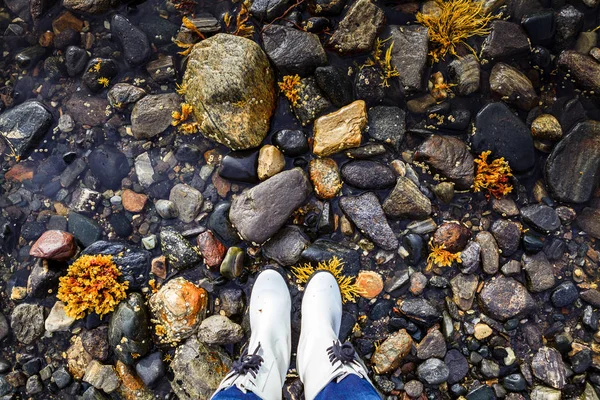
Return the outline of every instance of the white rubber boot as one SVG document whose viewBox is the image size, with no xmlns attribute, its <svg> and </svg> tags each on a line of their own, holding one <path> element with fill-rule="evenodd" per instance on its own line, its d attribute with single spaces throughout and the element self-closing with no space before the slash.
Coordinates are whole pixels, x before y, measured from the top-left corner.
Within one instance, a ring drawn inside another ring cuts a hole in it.
<svg viewBox="0 0 600 400">
<path fill-rule="evenodd" d="M 304 385 L 305 400 L 313 400 L 323 389 L 327 384 L 334 380 L 340 381 L 351 373 L 368 380 L 367 369 L 356 353 L 350 343 L 341 344 L 338 337 L 342 318 L 342 301 L 339 287 L 335 278 L 331 273 L 324 271 L 319 271 L 310 278 L 305 290 L 302 305 L 301 333 L 297 353 L 297 368 L 300 378 Z"/>
<path fill-rule="evenodd" d="M 252 290 L 249 308 L 251 335 L 247 349 L 240 358 L 218 388 L 217 393 L 234 385 L 244 393 L 249 391 L 255 394 L 263 400 L 280 400 L 282 396 L 282 389 L 289 366 L 291 350 L 291 328 L 290 324 L 291 300 L 288 288 L 282 276 L 274 270 L 265 270 L 258 277 Z"/>
</svg>

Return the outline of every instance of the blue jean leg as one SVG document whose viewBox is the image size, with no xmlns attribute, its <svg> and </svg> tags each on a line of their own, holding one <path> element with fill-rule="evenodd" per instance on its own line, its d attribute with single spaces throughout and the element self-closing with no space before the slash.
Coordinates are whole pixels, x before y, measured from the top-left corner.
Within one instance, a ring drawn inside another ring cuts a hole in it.
<svg viewBox="0 0 600 400">
<path fill-rule="evenodd" d="M 262 400 L 258 396 L 251 392 L 244 393 L 235 386 L 226 389 L 218 393 L 214 396 L 213 400 Z"/>
<path fill-rule="evenodd" d="M 381 398 L 371 384 L 366 380 L 361 378 L 356 375 L 350 375 L 338 383 L 332 380 L 315 398 L 315 400 L 381 400 Z M 215 394 L 214 400 L 259 400 L 261 399 L 252 392 L 244 393 L 234 386 Z"/>
<path fill-rule="evenodd" d="M 330 382 L 315 398 L 315 400 L 381 400 L 381 398 L 372 385 L 365 379 L 363 379 L 356 375 L 353 374 L 348 376 L 338 383 L 334 381 Z"/>
</svg>

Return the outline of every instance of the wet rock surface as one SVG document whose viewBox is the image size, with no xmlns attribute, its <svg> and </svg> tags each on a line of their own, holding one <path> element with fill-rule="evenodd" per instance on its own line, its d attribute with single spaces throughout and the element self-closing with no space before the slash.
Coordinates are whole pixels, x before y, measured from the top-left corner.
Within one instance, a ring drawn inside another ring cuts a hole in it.
<svg viewBox="0 0 600 400">
<path fill-rule="evenodd" d="M 378 199 L 374 194 L 369 192 L 359 196 L 353 197 L 342 197 L 340 200 L 340 206 L 344 212 L 357 227 L 362 232 L 375 243 L 386 250 L 394 250 L 398 245 L 398 241 L 390 227 L 387 221 Z"/>
<path fill-rule="evenodd" d="M 9 142 L 17 156 L 23 156 L 29 151 L 33 149 L 45 135 L 53 122 L 53 118 L 50 112 L 46 109 L 42 103 L 35 101 L 26 102 L 6 111 L 0 115 L 0 132 L 3 139 Z"/>
<path fill-rule="evenodd" d="M 288 75 L 298 74 L 303 76 L 312 73 L 318 67 L 327 64 L 327 57 L 317 35 L 284 26 L 271 25 L 264 31 L 262 35 L 265 51 L 269 57 L 281 73 Z"/>
<path fill-rule="evenodd" d="M 243 193 L 234 199 L 229 213 L 229 217 L 233 225 L 244 239 L 256 243 L 263 243 L 273 235 L 285 222 L 294 210 L 305 202 L 311 190 L 306 174 L 299 169 L 293 169 L 276 175 L 257 186 Z"/>
<path fill-rule="evenodd" d="M 487 105 L 477 114 L 475 122 L 475 133 L 472 140 L 474 148 L 478 151 L 482 151 L 491 150 L 494 155 L 498 157 L 504 157 L 515 170 L 520 171 L 524 171 L 530 169 L 533 165 L 535 161 L 533 143 L 530 132 L 520 119 L 503 103 L 498 102 Z"/>
<path fill-rule="evenodd" d="M 498 277 L 485 285 L 479 296 L 483 306 L 492 318 L 498 319 L 504 321 L 511 318 L 524 316 L 533 311 L 534 305 L 533 299 L 524 286 L 512 278 Z"/>
<path fill-rule="evenodd" d="M 460 2 L 461 8 L 448 13 L 449 1 L 432 2 L 363 0 L 148 1 L 136 3 L 106 0 L 8 0 L 0 14 L 1 41 L 0 144 L 0 398 L 167 399 L 208 399 L 244 350 L 252 330 L 247 315 L 257 275 L 266 268 L 280 271 L 292 295 L 292 343 L 297 344 L 305 283 L 296 270 L 340 260 L 340 275 L 361 293 L 343 305 L 340 341 L 348 340 L 365 363 L 371 381 L 386 400 L 461 399 L 596 399 L 598 369 L 600 194 L 598 187 L 599 53 L 597 35 L 598 1 L 482 1 Z M 110 265 L 111 290 L 122 285 L 122 298 L 104 296 L 99 265 Z M 281 397 L 302 399 L 302 381 L 289 373 Z M 92 306 L 76 319 L 72 309 L 87 303 Z M 493 18 L 463 33 L 465 26 L 487 17 Z M 459 25 L 441 32 L 452 20 Z M 442 19 L 425 27 L 426 19 Z"/>
<path fill-rule="evenodd" d="M 384 23 L 385 16 L 382 10 L 376 5 L 369 0 L 360 0 L 353 3 L 346 13 L 343 19 L 334 33 L 329 40 L 329 44 L 336 52 L 343 53 L 355 53 L 370 50 L 372 46 L 378 31 Z"/>
<path fill-rule="evenodd" d="M 194 114 L 199 124 L 200 131 L 206 136 L 235 150 L 247 149 L 258 146 L 267 133 L 269 122 L 275 107 L 274 76 L 266 55 L 258 45 L 249 40 L 229 35 L 218 34 L 209 40 L 200 42 L 192 51 L 184 79 L 184 84 L 187 88 L 185 100 L 194 107 Z"/>
<path fill-rule="evenodd" d="M 599 159 L 600 143 L 597 133 L 600 129 L 600 125 L 594 121 L 586 121 L 575 126 L 567 136 L 556 145 L 546 162 L 545 174 L 549 189 L 556 198 L 562 201 L 577 203 L 583 203 L 589 199 L 597 183 L 594 179 L 599 167 Z"/>
</svg>

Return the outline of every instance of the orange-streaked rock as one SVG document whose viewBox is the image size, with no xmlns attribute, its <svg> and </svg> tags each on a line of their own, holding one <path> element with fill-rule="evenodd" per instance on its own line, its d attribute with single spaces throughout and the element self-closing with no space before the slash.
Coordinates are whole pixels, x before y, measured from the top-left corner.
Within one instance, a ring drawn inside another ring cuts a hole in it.
<svg viewBox="0 0 600 400">
<path fill-rule="evenodd" d="M 337 163 L 332 158 L 318 158 L 310 161 L 309 166 L 309 173 L 311 182 L 318 197 L 325 200 L 334 198 L 338 194 L 342 187 L 342 183 L 339 169 Z"/>
<path fill-rule="evenodd" d="M 199 325 L 205 316 L 208 303 L 208 294 L 205 289 L 198 287 L 191 282 L 182 277 L 178 277 L 168 282 L 156 293 L 151 297 L 149 302 L 152 313 L 160 326 L 156 330 L 157 333 L 162 333 L 160 340 L 166 343 L 177 342 L 194 334 L 197 330 Z"/>
<path fill-rule="evenodd" d="M 382 279 L 380 275 L 373 271 L 361 271 L 358 275 L 356 282 L 356 286 L 360 288 L 362 293 L 361 296 L 367 299 L 372 299 L 378 296 L 384 288 L 384 284 Z"/>
</svg>

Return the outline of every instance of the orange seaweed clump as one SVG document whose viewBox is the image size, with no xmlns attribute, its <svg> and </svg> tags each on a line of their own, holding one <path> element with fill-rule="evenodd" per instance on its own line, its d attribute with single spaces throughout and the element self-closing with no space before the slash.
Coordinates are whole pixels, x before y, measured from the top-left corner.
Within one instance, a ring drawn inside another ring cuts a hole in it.
<svg viewBox="0 0 600 400">
<path fill-rule="evenodd" d="M 280 89 L 287 99 L 288 99 L 292 106 L 296 106 L 299 99 L 299 91 L 301 83 L 301 79 L 299 75 L 288 75 L 283 77 L 283 81 L 278 83 Z"/>
<path fill-rule="evenodd" d="M 171 126 L 178 126 L 178 130 L 185 135 L 193 134 L 197 132 L 198 128 L 198 124 L 195 122 L 186 122 L 192 115 L 193 110 L 193 106 L 187 103 L 181 103 L 181 111 L 172 111 L 172 119 Z"/>
<path fill-rule="evenodd" d="M 454 253 L 447 251 L 444 244 L 437 245 L 433 243 L 433 240 L 429 241 L 430 253 L 427 259 L 427 265 L 426 269 L 427 271 L 431 270 L 434 266 L 441 267 L 447 267 L 451 266 L 453 262 L 462 262 L 460 256 L 460 252 Z"/>
<path fill-rule="evenodd" d="M 477 165 L 473 186 L 474 192 L 488 191 L 485 196 L 489 198 L 491 194 L 498 199 L 512 192 L 513 188 L 508 179 L 512 176 L 512 172 L 508 163 L 503 157 L 495 160 L 490 163 L 486 160 L 492 151 L 484 151 L 478 158 L 474 160 Z"/>
<path fill-rule="evenodd" d="M 76 319 L 80 319 L 86 316 L 88 312 L 94 312 L 101 316 L 113 311 L 120 301 L 126 298 L 126 291 L 129 285 L 127 281 L 121 283 L 117 280 L 121 273 L 110 255 L 82 255 L 68 269 L 66 276 L 60 278 L 57 298 L 66 304 L 65 310 L 67 315 Z"/>
</svg>

